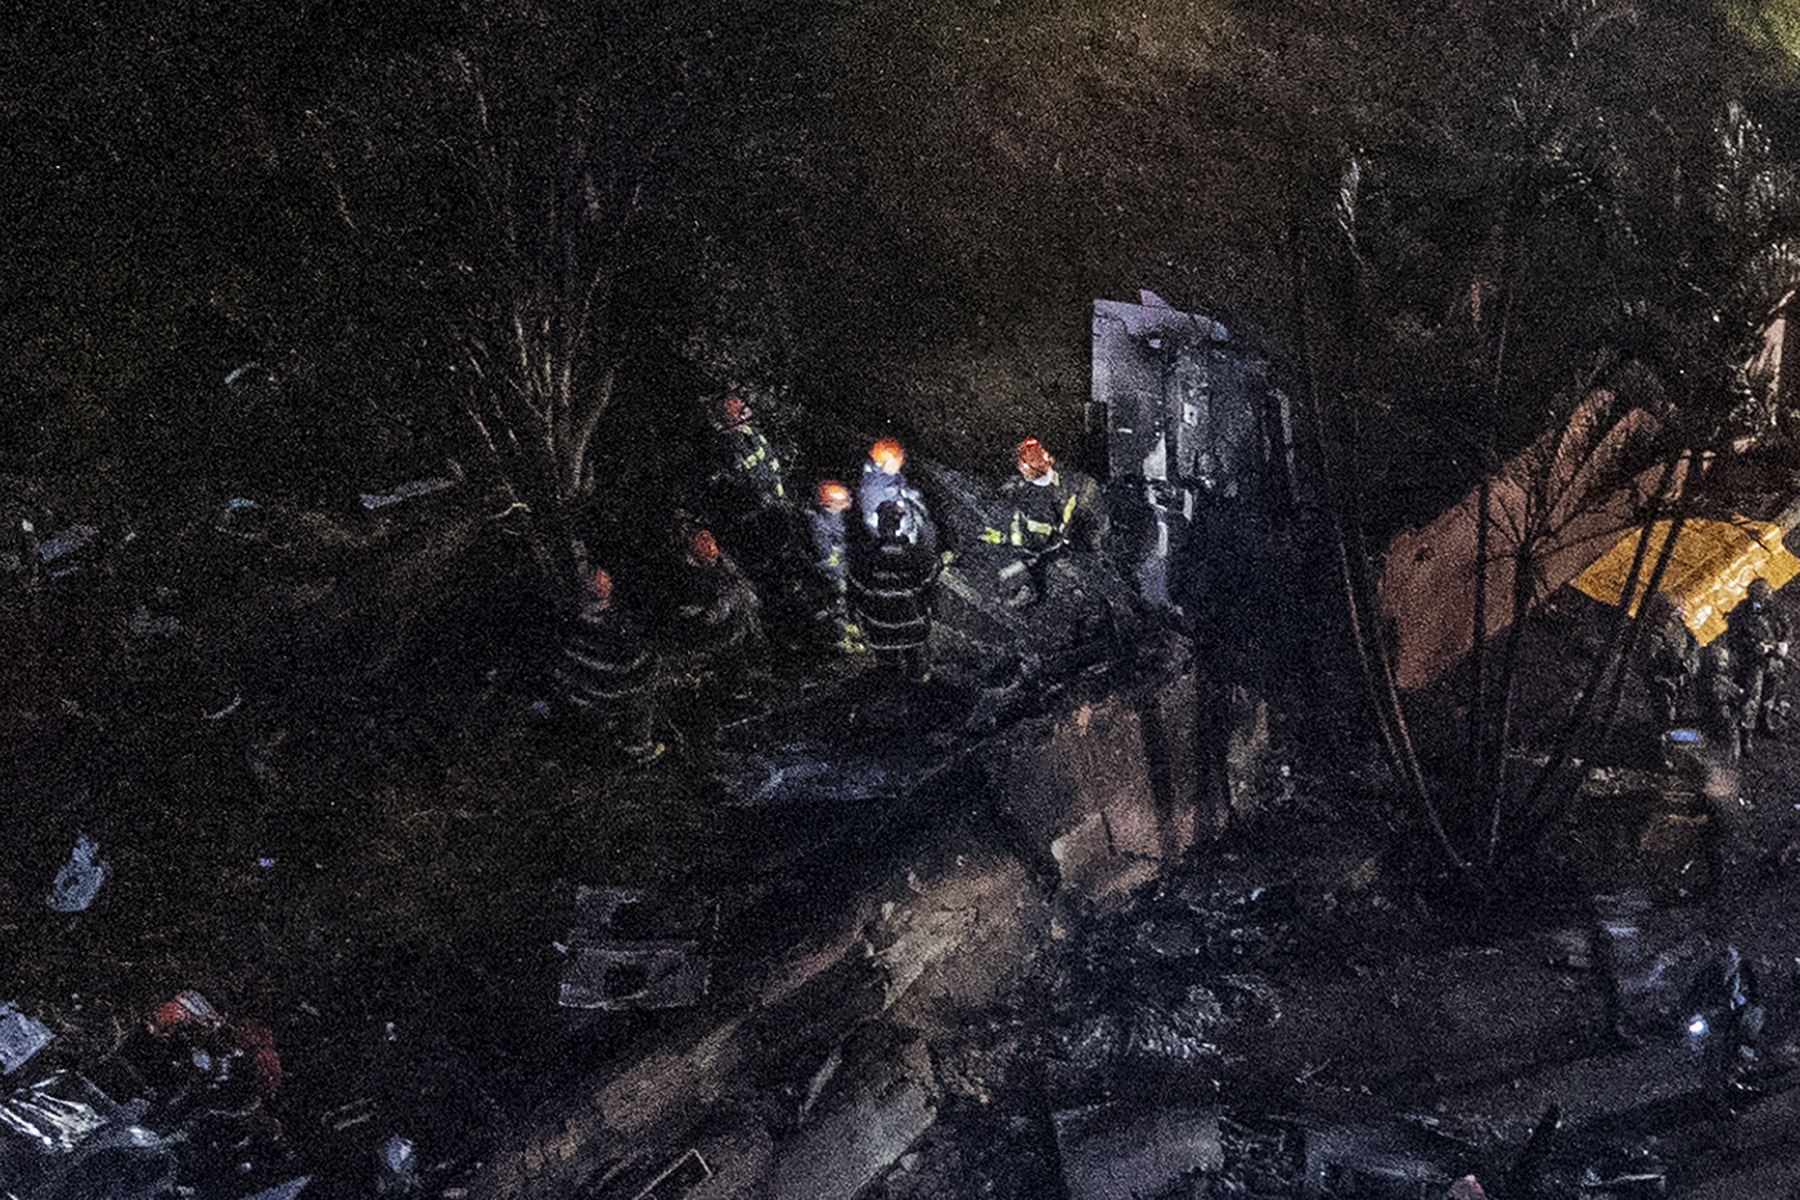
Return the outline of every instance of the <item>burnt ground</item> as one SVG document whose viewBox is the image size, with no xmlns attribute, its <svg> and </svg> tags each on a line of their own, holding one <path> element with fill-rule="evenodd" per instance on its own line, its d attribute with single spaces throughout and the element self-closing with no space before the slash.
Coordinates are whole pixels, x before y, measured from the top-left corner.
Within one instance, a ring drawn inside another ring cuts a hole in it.
<svg viewBox="0 0 1800 1200">
<path fill-rule="evenodd" d="M 734 897 L 720 984 L 786 946 L 795 930 L 830 923 L 868 881 L 905 868 L 912 829 L 981 819 L 953 789 L 915 813 L 810 812 L 803 821 L 727 805 L 718 765 L 688 746 L 642 776 L 595 770 L 584 751 L 535 729 L 503 670 L 506 642 L 489 638 L 481 655 L 452 638 L 405 661 L 386 687 L 349 695 L 318 662 L 296 661 L 286 679 L 215 722 L 193 717 L 218 699 L 203 680 L 167 680 L 111 724 L 80 703 L 33 709 L 8 764 L 8 793 L 27 818 L 8 831 L 11 865 L 0 877 L 0 972 L 14 997 L 59 1033 L 45 1061 L 81 1067 L 105 1055 L 157 1002 L 184 987 L 274 1029 L 286 1070 L 279 1108 L 296 1160 L 262 1163 L 270 1176 L 317 1163 L 365 1180 L 371 1147 L 392 1131 L 408 1133 L 445 1180 L 479 1156 L 485 1139 L 657 1033 L 663 1017 L 571 1014 L 553 1004 L 570 885 L 714 878 Z M 1756 905 L 1785 886 L 1778 855 L 1800 832 L 1800 744 L 1773 742 L 1739 772 L 1716 855 L 1666 821 L 1667 799 L 1626 773 L 1557 826 L 1527 888 L 1508 888 L 1471 920 L 1377 836 L 1382 802 L 1368 772 L 1314 756 L 1327 713 L 1277 703 L 1276 750 L 1292 774 L 1270 777 L 1263 811 L 1134 904 L 1138 929 L 1156 929 L 1170 911 L 1216 916 L 1259 887 L 1272 899 L 1239 921 L 1241 946 L 1210 950 L 1266 982 L 1267 993 L 1223 990 L 1231 1021 L 1207 1031 L 1207 1077 L 1247 1122 L 1298 1109 L 1474 1107 L 1476 1116 L 1501 1110 L 1485 1092 L 1610 1053 L 1595 954 L 1565 954 L 1568 931 L 1592 931 L 1592 893 L 1662 871 L 1669 903 L 1704 902 L 1710 923 L 1771 920 Z M 943 1055 L 949 1094 L 940 1124 L 876 1188 L 878 1196 L 1055 1195 L 1045 1070 L 1058 1057 L 1042 1018 L 1073 994 L 1066 961 L 1054 952 L 1036 964 L 1010 1002 Z M 1529 677 L 1544 698 L 1566 697 L 1605 610 L 1565 593 L 1535 629 L 1555 670 Z M 97 838 L 113 874 L 89 912 L 51 914 L 41 897 L 78 829 Z M 1589 1158 L 1660 1129 L 1691 1163 L 1705 1163 L 1720 1134 L 1678 1106 L 1587 1134 Z M 1075 915 L 1081 935 L 1114 973 L 1093 1004 L 1126 994 L 1142 948 L 1106 918 Z M 1653 767 L 1655 739 L 1633 688 L 1612 758 L 1628 769 Z M 372 1102 L 372 1117 L 333 1130 L 360 1102 Z M 1465 1152 L 1491 1163 L 1504 1139 Z M 1596 1095 L 1597 1112 L 1630 1105 Z"/>
</svg>

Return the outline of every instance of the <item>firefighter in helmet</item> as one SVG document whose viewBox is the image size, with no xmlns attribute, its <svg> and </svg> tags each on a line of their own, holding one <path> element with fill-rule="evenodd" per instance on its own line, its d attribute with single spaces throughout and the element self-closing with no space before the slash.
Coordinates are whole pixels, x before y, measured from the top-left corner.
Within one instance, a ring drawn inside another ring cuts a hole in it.
<svg viewBox="0 0 1800 1200">
<path fill-rule="evenodd" d="M 657 665 L 639 627 L 615 604 L 613 576 L 602 568 L 591 573 L 583 606 L 560 636 L 551 672 L 563 717 L 615 748 L 627 761 L 640 766 L 656 761 L 666 748 L 654 738 L 655 714 L 653 695 Z"/>
<path fill-rule="evenodd" d="M 998 572 L 1001 583 L 1013 589 L 1008 602 L 1015 606 L 1034 604 L 1046 597 L 1049 566 L 1069 549 L 1098 550 L 1104 541 L 1107 524 L 1096 481 L 1079 472 L 1058 468 L 1055 460 L 1036 437 L 1028 437 L 1016 447 L 1016 476 L 1000 489 L 1009 509 L 1000 523 L 984 529 L 980 537 L 986 543 L 1007 548 L 1011 553 Z"/>
<path fill-rule="evenodd" d="M 814 566 L 824 591 L 824 604 L 817 615 L 821 624 L 828 625 L 838 648 L 849 654 L 864 649 L 859 629 L 851 619 L 848 602 L 847 524 L 846 515 L 854 505 L 849 488 L 835 479 L 826 479 L 817 486 L 814 508 L 807 514 Z"/>
<path fill-rule="evenodd" d="M 858 508 L 867 530 L 872 534 L 877 533 L 879 507 L 884 503 L 891 501 L 923 510 L 923 498 L 908 482 L 903 470 L 906 459 L 905 449 L 897 439 L 885 437 L 872 443 L 863 466 L 857 497 Z"/>
</svg>

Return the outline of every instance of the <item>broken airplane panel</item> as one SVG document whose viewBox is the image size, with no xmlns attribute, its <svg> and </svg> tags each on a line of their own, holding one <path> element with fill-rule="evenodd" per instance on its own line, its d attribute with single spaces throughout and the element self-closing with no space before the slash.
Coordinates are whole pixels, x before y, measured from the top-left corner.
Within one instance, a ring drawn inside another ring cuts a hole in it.
<svg viewBox="0 0 1800 1200">
<path fill-rule="evenodd" d="M 1175 310 L 1154 293 L 1140 292 L 1139 304 L 1097 299 L 1092 314 L 1092 415 L 1103 425 L 1106 470 L 1122 533 L 1136 542 L 1137 578 L 1146 600 L 1163 606 L 1175 602 L 1180 584 L 1171 584 L 1171 566 L 1180 559 L 1205 506 L 1254 494 L 1262 477 L 1268 446 L 1259 410 L 1266 390 L 1266 363 L 1229 345 L 1227 328 L 1209 317 Z"/>
</svg>

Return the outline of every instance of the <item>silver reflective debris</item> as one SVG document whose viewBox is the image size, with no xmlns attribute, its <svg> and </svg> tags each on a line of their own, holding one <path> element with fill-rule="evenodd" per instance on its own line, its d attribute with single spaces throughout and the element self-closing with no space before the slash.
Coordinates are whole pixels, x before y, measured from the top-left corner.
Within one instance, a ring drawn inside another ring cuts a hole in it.
<svg viewBox="0 0 1800 1200">
<path fill-rule="evenodd" d="M 69 859 L 59 870 L 47 899 L 48 906 L 57 912 L 72 913 L 83 911 L 93 903 L 109 873 L 109 863 L 97 858 L 99 846 L 85 834 L 80 834 L 74 846 Z"/>
<path fill-rule="evenodd" d="M 112 1123 L 112 1117 L 104 1110 L 112 1107 L 106 1097 L 77 1077 L 58 1073 L 0 1100 L 0 1130 L 40 1152 L 54 1154 L 70 1152 L 97 1131 Z"/>
<path fill-rule="evenodd" d="M 419 1188 L 416 1147 L 410 1139 L 396 1135 L 391 1137 L 378 1148 L 376 1154 L 378 1167 L 375 1193 L 380 1196 L 403 1196 L 415 1194 Z"/>
<path fill-rule="evenodd" d="M 1223 1162 L 1218 1110 L 1204 1105 L 1157 1105 L 1142 1110 L 1114 1103 L 1061 1112 L 1053 1117 L 1064 1180 L 1071 1200 L 1132 1200 L 1136 1197 L 1167 1194 L 1169 1189 L 1201 1172 L 1217 1170 Z"/>
<path fill-rule="evenodd" d="M 400 484 L 387 493 L 362 493 L 359 498 L 361 505 L 365 511 L 375 511 L 401 503 L 407 500 L 449 490 L 455 486 L 456 480 L 443 477 L 433 477 Z"/>
<path fill-rule="evenodd" d="M 14 1002 L 0 1005 L 0 1074 L 11 1074 L 26 1063 L 53 1040 L 53 1034 L 42 1024 L 19 1010 Z"/>
<path fill-rule="evenodd" d="M 641 889 L 579 886 L 575 895 L 575 923 L 565 943 L 567 958 L 557 1000 L 562 1007 L 603 1010 L 676 1008 L 694 1004 L 707 993 L 710 981 L 710 940 L 717 921 L 717 908 L 697 901 L 672 901 Z"/>
</svg>

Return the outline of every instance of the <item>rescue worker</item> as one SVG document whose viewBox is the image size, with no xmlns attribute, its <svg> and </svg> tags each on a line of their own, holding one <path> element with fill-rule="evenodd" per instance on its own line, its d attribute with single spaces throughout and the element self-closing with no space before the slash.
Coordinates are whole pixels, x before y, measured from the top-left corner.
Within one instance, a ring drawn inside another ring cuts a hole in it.
<svg viewBox="0 0 1800 1200">
<path fill-rule="evenodd" d="M 755 422 L 752 407 L 743 397 L 734 392 L 720 397 L 715 403 L 713 418 L 714 427 L 723 442 L 726 465 L 716 477 L 736 484 L 736 489 L 763 507 L 780 506 L 787 502 L 786 470 L 773 445 Z"/>
<path fill-rule="evenodd" d="M 1690 1048 L 1700 1066 L 1702 1095 L 1728 1116 L 1733 1100 L 1755 1091 L 1744 1084 L 1744 1075 L 1755 1063 L 1766 1016 L 1759 993 L 1755 970 L 1735 945 L 1728 944 L 1695 978 L 1685 997 L 1685 1022 Z"/>
<path fill-rule="evenodd" d="M 756 592 L 729 557 L 722 552 L 714 535 L 703 527 L 690 532 L 683 553 L 683 569 L 675 590 L 675 616 L 686 629 L 692 667 L 711 665 L 715 671 L 728 662 L 742 667 L 745 654 L 762 639 L 760 605 Z"/>
<path fill-rule="evenodd" d="M 863 465 L 857 500 L 864 523 L 871 534 L 877 534 L 878 511 L 881 504 L 890 501 L 915 506 L 921 515 L 924 511 L 923 496 L 909 485 L 903 471 L 906 456 L 901 443 L 894 438 L 881 438 L 874 442 Z"/>
<path fill-rule="evenodd" d="M 1718 738 L 1730 760 L 1735 761 L 1742 751 L 1741 730 L 1744 709 L 1744 690 L 1733 677 L 1730 651 L 1726 645 L 1716 643 L 1711 647 L 1704 683 L 1708 724 L 1713 735 Z"/>
<path fill-rule="evenodd" d="M 813 598 L 805 585 L 806 573 L 802 565 L 809 560 L 806 513 L 790 490 L 790 469 L 756 421 L 753 406 L 740 393 L 730 392 L 717 399 L 710 411 L 719 447 L 707 505 L 709 528 L 751 580 L 775 620 L 774 628 L 803 633 Z"/>
<path fill-rule="evenodd" d="M 601 568 L 592 572 L 582 608 L 560 639 L 552 675 L 564 710 L 588 731 L 603 738 L 633 765 L 646 766 L 661 757 L 666 747 L 655 739 L 655 660 L 635 622 L 614 604 L 614 585 L 610 573 Z"/>
<path fill-rule="evenodd" d="M 826 604 L 818 614 L 819 621 L 832 629 L 837 647 L 849 654 L 864 649 L 859 629 L 851 619 L 848 602 L 847 532 L 845 515 L 853 505 L 848 487 L 836 480 L 828 479 L 818 484 L 815 505 L 808 515 L 815 569 L 826 590 Z"/>
<path fill-rule="evenodd" d="M 1001 490 L 1012 511 L 1000 526 L 988 526 L 980 536 L 987 543 L 1010 548 L 1017 553 L 999 571 L 1000 581 L 1015 588 L 1008 602 L 1014 607 L 1041 602 L 1046 595 L 1048 569 L 1070 545 L 1082 550 L 1097 550 L 1105 539 L 1106 521 L 1095 481 L 1079 472 L 1058 470 L 1054 459 L 1034 436 L 1019 443 L 1016 454 L 1017 478 L 1008 481 Z"/>
<path fill-rule="evenodd" d="M 1665 727 L 1673 726 L 1678 719 L 1683 700 L 1700 667 L 1700 654 L 1698 642 L 1685 623 L 1683 604 L 1658 591 L 1646 615 L 1653 621 L 1646 673 L 1661 721 Z"/>
<path fill-rule="evenodd" d="M 1735 668 L 1735 678 L 1743 694 L 1742 752 L 1747 755 L 1752 752 L 1754 736 L 1758 729 L 1765 726 L 1765 707 L 1774 700 L 1772 677 L 1786 659 L 1790 632 L 1787 621 L 1773 605 L 1771 587 L 1764 578 L 1751 580 L 1746 597 L 1727 616 L 1726 640 Z"/>
<path fill-rule="evenodd" d="M 912 506 L 901 500 L 886 500 L 879 505 L 874 537 L 858 537 L 852 544 L 850 584 L 855 615 L 871 649 L 904 677 L 920 683 L 928 679 L 927 646 L 931 627 L 934 588 L 943 564 L 938 552 L 933 527 L 923 512 L 907 512 Z"/>
</svg>

